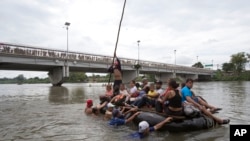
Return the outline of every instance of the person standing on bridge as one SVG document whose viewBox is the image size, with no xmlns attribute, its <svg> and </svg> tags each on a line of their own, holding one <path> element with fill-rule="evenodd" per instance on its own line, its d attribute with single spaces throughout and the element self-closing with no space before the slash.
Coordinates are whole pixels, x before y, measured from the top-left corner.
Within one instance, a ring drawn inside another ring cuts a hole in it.
<svg viewBox="0 0 250 141">
<path fill-rule="evenodd" d="M 114 61 L 115 60 L 108 70 L 108 72 L 113 73 L 114 80 L 113 87 L 113 97 L 119 94 L 120 93 L 119 90 L 120 86 L 122 83 L 122 73 L 120 60 L 117 57 L 115 52 L 114 54 L 114 59 L 115 57 Z"/>
</svg>

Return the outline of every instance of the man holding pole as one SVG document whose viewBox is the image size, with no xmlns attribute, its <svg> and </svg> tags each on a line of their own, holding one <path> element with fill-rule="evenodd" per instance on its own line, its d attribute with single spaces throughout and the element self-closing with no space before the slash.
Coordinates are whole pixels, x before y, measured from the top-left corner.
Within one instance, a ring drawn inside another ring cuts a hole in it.
<svg viewBox="0 0 250 141">
<path fill-rule="evenodd" d="M 119 94 L 120 83 L 121 85 L 122 83 L 122 73 L 120 60 L 116 57 L 116 53 L 114 53 L 114 58 L 115 58 L 113 63 L 108 70 L 108 72 L 113 73 L 114 80 L 113 87 L 113 97 Z"/>
<path fill-rule="evenodd" d="M 109 69 L 108 71 L 111 73 L 113 73 L 114 78 L 113 91 L 113 97 L 119 94 L 119 89 L 120 85 L 122 82 L 122 74 L 120 61 L 116 56 L 116 52 L 119 39 L 119 36 L 121 25 L 123 18 L 126 2 L 126 0 L 124 0 L 123 8 L 121 17 L 118 30 L 116 43 L 115 45 L 114 56 L 113 60 L 112 65 Z M 110 81 L 111 75 L 110 75 L 108 83 L 109 85 Z"/>
</svg>

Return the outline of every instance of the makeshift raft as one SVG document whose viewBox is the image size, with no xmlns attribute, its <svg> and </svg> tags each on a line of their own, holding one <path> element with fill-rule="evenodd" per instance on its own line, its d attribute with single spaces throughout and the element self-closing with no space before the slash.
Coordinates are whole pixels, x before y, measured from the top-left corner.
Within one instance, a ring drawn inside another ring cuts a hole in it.
<svg viewBox="0 0 250 141">
<path fill-rule="evenodd" d="M 209 129 L 215 127 L 217 124 L 213 119 L 208 117 L 204 115 L 201 115 L 200 117 L 184 119 L 173 120 L 172 122 L 168 123 L 167 123 L 159 130 L 165 130 L 171 132 L 182 132 L 200 130 L 205 129 Z M 167 117 L 165 117 L 156 113 L 150 112 L 144 112 L 142 111 L 133 121 L 137 126 L 140 121 L 147 121 L 151 127 L 162 121 Z"/>
</svg>

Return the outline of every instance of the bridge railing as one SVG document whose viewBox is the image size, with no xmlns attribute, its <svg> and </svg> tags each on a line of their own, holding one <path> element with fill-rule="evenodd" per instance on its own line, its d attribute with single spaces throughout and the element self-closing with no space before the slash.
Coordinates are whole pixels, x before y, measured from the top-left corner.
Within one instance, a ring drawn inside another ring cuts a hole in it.
<svg viewBox="0 0 250 141">
<path fill-rule="evenodd" d="M 58 50 L 42 48 L 31 46 L 17 44 L 7 43 L 0 43 L 0 54 L 18 55 L 27 56 L 43 57 L 56 59 L 60 59 L 76 61 L 98 62 L 100 63 L 111 64 L 113 59 L 113 57 L 100 55 L 83 53 L 75 52 L 67 52 L 62 50 Z M 140 65 L 143 67 L 156 68 L 163 69 L 167 69 L 179 71 L 184 71 L 196 73 L 212 73 L 213 71 L 211 70 L 200 68 L 189 67 L 170 64 L 162 63 L 157 62 L 140 60 Z M 122 64 L 125 65 L 130 65 L 132 66 L 138 63 L 138 61 L 134 59 L 124 58 L 120 58 Z"/>
</svg>

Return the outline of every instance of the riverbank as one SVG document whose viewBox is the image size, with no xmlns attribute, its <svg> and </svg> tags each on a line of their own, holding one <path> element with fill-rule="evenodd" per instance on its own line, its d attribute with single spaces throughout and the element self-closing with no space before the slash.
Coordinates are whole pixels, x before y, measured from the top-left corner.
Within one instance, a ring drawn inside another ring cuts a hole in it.
<svg viewBox="0 0 250 141">
<path fill-rule="evenodd" d="M 205 81 L 250 81 L 250 71 L 246 71 L 239 74 L 234 73 L 230 72 L 226 73 L 227 72 L 217 71 L 214 76 L 210 79 Z M 49 84 L 50 82 L 49 78 L 41 78 L 36 77 L 32 78 L 20 80 L 16 78 L 0 78 L 0 84 L 36 84 L 40 83 Z M 84 80 L 80 81 L 76 77 L 75 80 L 70 79 L 65 81 L 65 83 L 84 83 L 93 82 L 100 83 L 107 82 L 108 80 L 107 76 L 99 76 L 94 79 L 92 77 L 86 77 Z M 154 82 L 155 81 L 153 76 L 149 75 L 147 77 L 150 82 Z M 137 78 L 137 81 L 141 81 L 143 79 L 141 78 Z M 179 82 L 183 81 L 177 78 L 177 81 Z"/>
<path fill-rule="evenodd" d="M 215 75 L 212 77 L 212 81 L 250 81 L 250 71 L 247 71 L 239 73 L 240 74 L 230 72 L 226 73 L 227 72 L 217 71 Z"/>
</svg>

